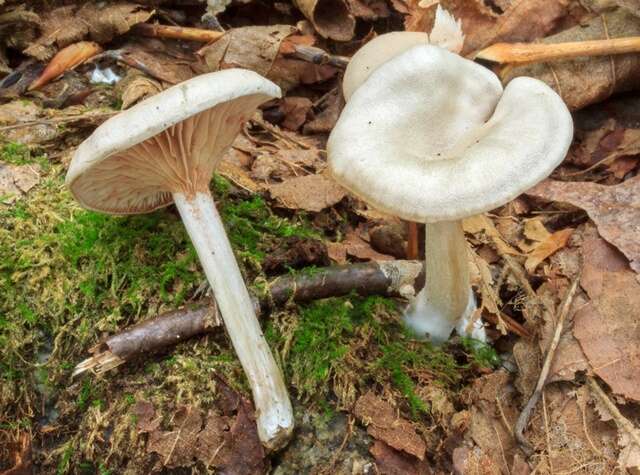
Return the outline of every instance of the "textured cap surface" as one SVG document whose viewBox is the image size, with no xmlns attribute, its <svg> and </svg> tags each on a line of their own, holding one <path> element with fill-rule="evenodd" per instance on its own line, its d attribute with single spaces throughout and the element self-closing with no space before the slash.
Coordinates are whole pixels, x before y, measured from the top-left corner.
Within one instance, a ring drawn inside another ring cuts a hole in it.
<svg viewBox="0 0 640 475">
<path fill-rule="evenodd" d="M 258 105 L 281 94 L 278 86 L 254 72 L 240 69 L 229 69 L 195 77 L 149 98 L 109 119 L 96 129 L 77 149 L 66 177 L 67 184 L 78 201 L 87 208 L 117 214 L 129 214 L 146 212 L 172 203 L 171 191 L 192 192 L 208 184 L 215 166 L 246 120 L 251 117 Z"/>
<path fill-rule="evenodd" d="M 432 222 L 459 219 L 495 208 L 509 201 L 548 175 L 565 157 L 573 135 L 572 118 L 560 97 L 541 81 L 529 78 L 516 78 L 503 91 L 499 80 L 492 72 L 473 62 L 435 46 L 416 46 L 378 67 L 351 97 L 332 132 L 327 146 L 330 168 L 338 182 L 379 209 L 411 221 Z"/>
</svg>

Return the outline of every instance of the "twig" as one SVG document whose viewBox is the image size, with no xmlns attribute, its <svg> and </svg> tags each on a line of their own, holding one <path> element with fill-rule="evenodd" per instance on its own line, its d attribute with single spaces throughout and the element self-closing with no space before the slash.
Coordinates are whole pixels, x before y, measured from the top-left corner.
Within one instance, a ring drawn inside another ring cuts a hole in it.
<svg viewBox="0 0 640 475">
<path fill-rule="evenodd" d="M 204 29 L 185 27 L 161 25 L 157 24 L 141 23 L 133 27 L 133 32 L 144 36 L 177 39 L 200 42 L 207 43 L 214 42 L 221 38 L 225 33 L 220 31 L 216 31 Z"/>
<path fill-rule="evenodd" d="M 117 111 L 102 112 L 98 113 L 91 111 L 89 113 L 63 117 L 59 117 L 48 119 L 42 119 L 19 123 L 0 127 L 0 132 L 38 125 L 56 124 L 79 121 L 85 119 L 91 119 L 95 118 L 99 119 L 104 118 L 108 118 L 120 112 Z"/>
<path fill-rule="evenodd" d="M 541 372 L 534 391 L 517 420 L 514 431 L 515 437 L 524 453 L 528 456 L 533 455 L 534 449 L 524 436 L 524 431 L 528 423 L 530 415 L 537 403 L 542 393 L 542 391 L 546 383 L 553 358 L 562 334 L 564 322 L 571 307 L 577 288 L 579 281 L 579 276 L 574 281 L 567 293 L 561 305 L 553 339 L 549 347 Z"/>
<path fill-rule="evenodd" d="M 408 240 L 407 238 L 406 259 L 418 259 L 419 253 L 418 240 L 418 228 L 417 223 L 406 221 Z"/>
<path fill-rule="evenodd" d="M 594 395 L 604 404 L 619 428 L 625 431 L 633 441 L 633 442 L 640 450 L 640 431 L 634 426 L 632 422 L 623 415 L 592 376 L 587 376 L 587 382 Z"/>
<path fill-rule="evenodd" d="M 177 39 L 207 43 L 212 43 L 224 36 L 225 32 L 202 29 L 143 23 L 136 25 L 133 29 L 134 32 L 144 36 Z M 330 65 L 342 69 L 346 68 L 349 61 L 348 57 L 333 55 L 317 47 L 288 42 L 285 40 L 281 48 L 284 54 L 295 57 L 304 61 L 319 65 Z"/>
<path fill-rule="evenodd" d="M 422 262 L 400 261 L 376 262 L 330 267 L 296 275 L 287 275 L 276 278 L 268 284 L 265 294 L 253 300 L 257 311 L 290 302 L 300 302 L 345 295 L 355 292 L 361 295 L 385 295 L 396 296 L 405 294 L 408 286 L 414 288 L 424 281 Z M 98 373 L 103 373 L 122 364 L 138 355 L 153 352 L 195 336 L 213 331 L 222 324 L 211 304 L 200 303 L 149 319 L 109 337 L 89 350 L 93 355 L 76 366 L 73 376 L 92 370 Z"/>
<path fill-rule="evenodd" d="M 640 37 L 629 37 L 625 38 L 617 38 L 560 43 L 551 44 L 547 43 L 498 43 L 482 50 L 476 54 L 474 59 L 480 59 L 500 63 L 523 63 L 540 62 L 586 56 L 596 56 L 611 55 L 640 52 Z"/>
</svg>

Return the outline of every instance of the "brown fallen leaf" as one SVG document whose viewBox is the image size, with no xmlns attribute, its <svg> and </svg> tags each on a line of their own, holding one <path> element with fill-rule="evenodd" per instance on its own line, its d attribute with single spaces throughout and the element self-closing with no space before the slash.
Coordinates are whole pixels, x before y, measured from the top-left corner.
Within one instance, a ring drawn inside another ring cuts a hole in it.
<svg viewBox="0 0 640 475">
<path fill-rule="evenodd" d="M 0 161 L 0 202 L 6 204 L 11 204 L 23 196 L 30 190 L 40 182 L 40 166 L 31 164 L 25 165 L 20 165 L 6 164 Z"/>
<path fill-rule="evenodd" d="M 620 55 L 587 58 L 583 57 L 570 60 L 519 66 L 507 66 L 501 69 L 499 74 L 505 85 L 512 79 L 519 76 L 527 76 L 536 78 L 545 82 L 561 96 L 571 110 L 581 109 L 587 105 L 601 101 L 615 93 L 639 88 L 637 78 L 640 73 L 640 54 L 624 54 Z M 579 25 L 543 39 L 542 43 L 554 43 L 635 36 L 640 36 L 640 19 L 624 9 L 617 9 L 594 18 L 585 25 Z"/>
<path fill-rule="evenodd" d="M 348 41 L 352 39 L 354 35 L 355 25 L 355 19 L 349 10 L 344 0 L 294 0 L 294 3 L 312 24 L 317 32 L 323 37 L 332 39 L 338 41 Z"/>
<path fill-rule="evenodd" d="M 334 181 L 321 175 L 306 175 L 308 176 L 295 177 L 280 183 L 266 186 L 271 196 L 284 206 L 291 209 L 300 209 L 308 211 L 317 212 L 336 204 L 346 196 L 346 191 Z"/>
<path fill-rule="evenodd" d="M 155 12 L 145 10 L 138 4 L 126 2 L 88 2 L 79 8 L 74 5 L 57 8 L 50 11 L 41 18 L 41 36 L 23 52 L 40 60 L 49 60 L 57 50 L 78 41 L 88 38 L 98 43 L 106 43 L 116 36 L 126 33 L 134 24 L 146 22 Z"/>
<path fill-rule="evenodd" d="M 202 426 L 202 414 L 200 410 L 192 406 L 181 406 L 177 410 L 171 420 L 174 430 L 168 431 L 163 431 L 157 430 L 150 432 L 147 448 L 147 452 L 156 452 L 160 457 L 161 465 L 168 468 L 185 467 L 192 465 L 195 461 L 195 452 L 199 434 Z"/>
<path fill-rule="evenodd" d="M 426 460 L 420 460 L 395 449 L 384 442 L 380 440 L 375 440 L 369 450 L 375 459 L 377 472 L 383 475 L 427 475 L 432 473 Z"/>
<path fill-rule="evenodd" d="M 634 273 L 628 269 L 626 259 L 601 238 L 593 238 L 584 242 L 582 248 L 584 266 L 580 284 L 591 300 L 588 304 L 579 309 L 574 318 L 573 332 L 589 362 L 593 371 L 609 385 L 615 394 L 619 394 L 630 400 L 640 401 L 640 387 L 637 383 L 640 379 L 640 315 L 637 310 L 640 306 L 640 286 Z"/>
<path fill-rule="evenodd" d="M 542 241 L 537 244 L 528 254 L 525 263 L 525 269 L 532 274 L 539 264 L 556 252 L 566 246 L 573 232 L 573 229 L 567 228 L 556 232 L 548 236 Z"/>
<path fill-rule="evenodd" d="M 49 82 L 57 78 L 65 72 L 74 68 L 102 51 L 102 49 L 97 43 L 93 42 L 82 41 L 77 43 L 72 44 L 60 50 L 51 60 L 45 68 L 41 75 L 29 86 L 28 90 L 31 91 L 40 88 Z"/>
<path fill-rule="evenodd" d="M 146 98 L 156 94 L 162 90 L 162 85 L 157 81 L 144 75 L 145 74 L 132 68 L 122 80 L 117 83 L 116 88 L 120 95 L 122 103 L 121 110 L 127 109 L 138 102 Z"/>
<path fill-rule="evenodd" d="M 370 243 L 363 239 L 356 230 L 350 229 L 343 240 L 339 242 L 328 242 L 327 247 L 329 258 L 340 264 L 346 263 L 348 255 L 360 260 L 385 261 L 394 259 L 391 255 L 383 254 L 373 249 Z"/>
<path fill-rule="evenodd" d="M 588 182 L 560 182 L 547 179 L 526 193 L 548 200 L 567 203 L 585 210 L 589 216 L 595 223 L 601 236 L 622 251 L 630 261 L 631 268 L 636 272 L 640 272 L 640 228 L 638 224 L 640 220 L 640 176 L 635 176 L 615 186 L 606 186 Z"/>
<path fill-rule="evenodd" d="M 354 409 L 355 416 L 367 427 L 367 431 L 371 436 L 393 448 L 414 456 L 420 460 L 424 460 L 426 448 L 424 440 L 419 436 L 410 422 L 398 416 L 393 406 L 369 391 L 357 400 Z"/>
<path fill-rule="evenodd" d="M 147 75 L 170 84 L 176 84 L 192 78 L 195 74 L 192 67 L 194 60 L 191 56 L 173 48 L 170 48 L 160 40 L 152 39 L 146 39 L 143 41 L 131 41 L 124 45 L 118 52 L 117 59 L 134 68 L 138 69 Z"/>
<path fill-rule="evenodd" d="M 305 97 L 294 97 L 290 96 L 285 98 L 281 101 L 280 108 L 283 118 L 283 119 L 280 125 L 289 130 L 296 131 L 305 123 L 313 105 L 311 100 Z"/>
<path fill-rule="evenodd" d="M 492 242 L 499 254 L 516 255 L 521 255 L 518 251 L 512 247 L 507 243 L 491 220 L 485 214 L 481 214 L 466 218 L 463 221 L 463 228 L 465 232 L 471 234 L 484 233 Z"/>
<path fill-rule="evenodd" d="M 265 258 L 262 265 L 264 271 L 268 274 L 274 274 L 280 272 L 285 272 L 291 268 L 303 268 L 307 266 L 328 266 L 330 262 L 326 247 L 322 241 L 315 239 L 292 236 L 279 243 L 277 248 L 271 251 Z"/>
<path fill-rule="evenodd" d="M 362 19 L 366 21 L 374 21 L 383 18 L 389 17 L 390 13 L 388 6 L 384 0 L 346 0 L 350 11 L 354 17 Z"/>
<path fill-rule="evenodd" d="M 13 460 L 13 466 L 5 471 L 0 472 L 0 475 L 30 475 L 34 473 L 34 468 L 32 464 L 32 445 L 31 436 L 27 433 L 23 433 L 17 437 L 17 442 L 13 444 L 9 444 L 9 448 L 14 449 Z"/>
</svg>

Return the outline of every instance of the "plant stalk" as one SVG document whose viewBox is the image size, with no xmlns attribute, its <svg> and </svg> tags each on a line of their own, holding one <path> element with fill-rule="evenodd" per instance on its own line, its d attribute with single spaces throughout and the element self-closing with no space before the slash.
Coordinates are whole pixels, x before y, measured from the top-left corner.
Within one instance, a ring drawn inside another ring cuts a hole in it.
<svg viewBox="0 0 640 475">
<path fill-rule="evenodd" d="M 265 447 L 272 450 L 279 448 L 290 438 L 294 423 L 291 404 L 280 370 L 275 361 L 258 322 L 250 297 L 218 213 L 211 195 L 207 190 L 191 196 L 180 193 L 173 193 L 174 200 L 189 235 L 195 247 L 202 266 L 213 291 L 219 310 L 232 343 L 246 374 L 253 394 L 256 410 L 258 434 Z"/>
</svg>

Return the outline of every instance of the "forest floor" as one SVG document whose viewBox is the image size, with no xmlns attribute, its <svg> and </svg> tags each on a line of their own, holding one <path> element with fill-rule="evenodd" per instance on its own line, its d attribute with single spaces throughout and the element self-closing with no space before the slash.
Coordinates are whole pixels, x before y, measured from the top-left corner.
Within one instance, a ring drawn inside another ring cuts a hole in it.
<svg viewBox="0 0 640 475">
<path fill-rule="evenodd" d="M 251 395 L 244 373 L 222 328 L 138 357 L 102 374 L 72 372 L 100 340 L 157 315 L 210 300 L 206 279 L 178 213 L 173 206 L 144 215 L 116 217 L 82 209 L 64 185 L 64 176 L 76 148 L 103 120 L 149 96 L 197 74 L 233 65 L 255 70 L 282 86 L 285 98 L 267 103 L 246 125 L 216 171 L 210 186 L 247 284 L 258 297 L 280 276 L 312 276 L 329 266 L 406 259 L 407 223 L 372 209 L 333 182 L 326 168 L 326 140 L 342 107 L 341 76 L 348 57 L 374 35 L 396 30 L 429 31 L 436 2 L 367 0 L 299 1 L 299 5 L 319 4 L 329 16 L 307 19 L 291 2 L 237 1 L 217 17 L 227 33 L 214 43 L 147 37 L 141 23 L 212 28 L 203 3 L 171 0 L 139 2 L 0 2 L 0 69 L 5 76 L 0 85 L 0 474 L 145 474 L 149 473 L 404 474 L 585 474 L 640 473 L 640 279 L 640 178 L 640 95 L 631 91 L 640 71 L 637 54 L 562 61 L 549 68 L 522 65 L 522 73 L 550 81 L 574 112 L 575 138 L 566 160 L 546 182 L 497 210 L 464 221 L 473 284 L 490 340 L 488 345 L 455 336 L 440 348 L 412 338 L 400 321 L 407 301 L 396 296 L 349 294 L 319 300 L 270 306 L 260 314 L 264 333 L 282 369 L 293 401 L 297 427 L 289 444 L 277 454 L 266 454 L 257 441 Z M 601 38 L 603 23 L 610 36 L 640 35 L 640 9 L 632 0 L 597 4 L 559 0 L 441 1 L 441 5 L 463 20 L 465 55 L 497 41 L 519 41 Z M 79 44 L 85 63 L 63 62 L 48 84 L 29 92 L 28 88 L 59 50 L 82 41 L 96 41 L 105 52 L 96 60 L 94 46 Z M 530 448 L 514 435 L 517 420 L 537 385 L 549 348 L 557 344 L 545 382 L 522 435 Z M 224 431 L 224 447 L 207 445 L 208 430 Z M 300 51 L 329 51 L 322 64 L 316 64 Z M 502 80 L 515 72 L 496 69 Z"/>
</svg>

